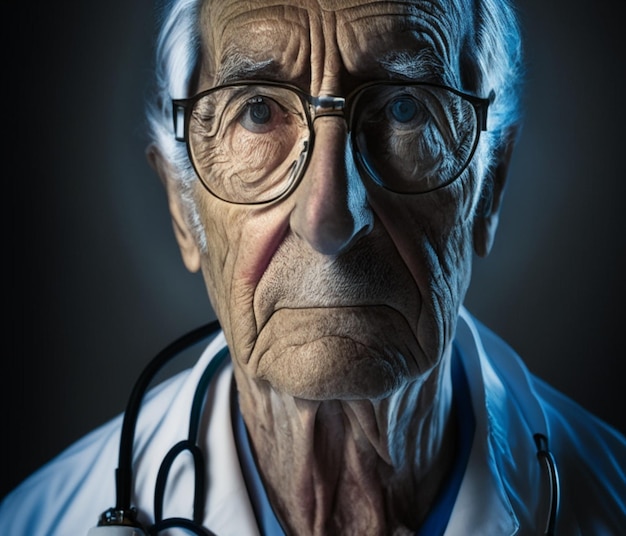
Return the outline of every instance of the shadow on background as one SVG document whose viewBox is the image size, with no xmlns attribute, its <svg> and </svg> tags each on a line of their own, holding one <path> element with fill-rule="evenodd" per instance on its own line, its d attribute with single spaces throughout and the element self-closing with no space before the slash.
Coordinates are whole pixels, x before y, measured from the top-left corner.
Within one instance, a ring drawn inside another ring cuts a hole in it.
<svg viewBox="0 0 626 536">
<path fill-rule="evenodd" d="M 213 317 L 200 276 L 185 272 L 173 237 L 161 186 L 144 159 L 143 106 L 151 74 L 152 1 L 96 2 L 42 3 L 11 19 L 19 36 L 14 48 L 16 87 L 9 85 L 4 104 L 8 111 L 9 169 L 4 172 L 6 225 L 11 241 L 11 274 L 7 285 L 10 349 L 3 351 L 1 382 L 3 403 L 1 495 L 80 436 L 122 411 L 133 382 L 148 359 L 174 338 Z M 513 164 L 500 230 L 492 256 L 476 261 L 474 281 L 466 301 L 471 310 L 522 354 L 531 370 L 624 432 L 622 307 L 625 298 L 624 179 L 623 127 L 626 117 L 622 88 L 623 56 L 617 54 L 621 23 L 606 3 L 526 0 L 521 12 L 527 37 L 528 77 L 526 123 Z"/>
</svg>

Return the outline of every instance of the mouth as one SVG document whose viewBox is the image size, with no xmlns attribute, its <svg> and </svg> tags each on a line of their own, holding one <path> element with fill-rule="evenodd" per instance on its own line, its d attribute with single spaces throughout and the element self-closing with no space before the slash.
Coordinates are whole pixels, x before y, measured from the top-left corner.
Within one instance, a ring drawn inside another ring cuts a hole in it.
<svg viewBox="0 0 626 536">
<path fill-rule="evenodd" d="M 257 379 L 267 381 L 279 391 L 310 399 L 377 397 L 382 396 L 398 387 L 398 383 L 418 376 L 426 363 L 424 354 L 406 318 L 394 308 L 384 305 L 296 308 L 281 308 L 272 314 L 259 333 L 247 364 L 248 371 Z"/>
<path fill-rule="evenodd" d="M 276 313 L 280 311 L 317 309 L 324 310 L 388 307 L 397 310 L 415 330 L 421 302 L 418 289 L 408 269 L 389 240 L 385 240 L 374 231 L 356 244 L 342 256 L 336 258 L 325 256 L 302 246 L 291 233 L 286 236 L 267 265 L 254 290 L 253 297 L 253 311 L 258 335 Z"/>
</svg>

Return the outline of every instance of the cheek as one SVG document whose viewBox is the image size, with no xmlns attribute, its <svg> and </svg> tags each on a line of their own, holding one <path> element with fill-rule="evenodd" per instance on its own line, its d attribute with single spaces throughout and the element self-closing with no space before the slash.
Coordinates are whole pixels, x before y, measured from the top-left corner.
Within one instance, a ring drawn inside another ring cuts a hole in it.
<svg viewBox="0 0 626 536">
<path fill-rule="evenodd" d="M 205 192 L 201 192 L 197 197 L 198 214 L 204 230 L 207 247 L 202 257 L 202 272 L 212 305 L 223 326 L 226 321 L 225 313 L 228 302 L 229 287 L 228 283 L 232 278 L 235 267 L 241 227 L 240 219 L 228 204 L 220 202 Z"/>
<path fill-rule="evenodd" d="M 212 305 L 224 331 L 233 355 L 245 361 L 257 337 L 257 327 L 253 309 L 253 299 L 256 286 L 276 248 L 284 236 L 288 219 L 276 206 L 272 209 L 230 204 L 217 200 L 207 193 L 201 195 L 200 216 L 206 233 L 207 251 L 202 258 L 202 271 Z"/>
<path fill-rule="evenodd" d="M 418 325 L 418 337 L 434 361 L 438 359 L 452 338 L 455 326 L 455 320 L 470 280 L 472 252 L 472 237 L 470 220 L 466 215 L 466 205 L 452 188 L 444 191 L 417 196 L 398 195 L 387 192 L 372 193 L 371 203 L 387 230 L 418 288 L 422 303 Z"/>
<path fill-rule="evenodd" d="M 439 311 L 438 315 L 446 322 L 455 317 L 463 300 L 470 280 L 472 255 L 471 230 L 468 225 L 461 224 L 443 232 L 439 229 L 435 230 L 425 230 L 423 239 L 419 249 L 421 257 L 419 260 L 429 274 L 428 280 L 423 282 L 429 290 L 433 309 Z"/>
</svg>

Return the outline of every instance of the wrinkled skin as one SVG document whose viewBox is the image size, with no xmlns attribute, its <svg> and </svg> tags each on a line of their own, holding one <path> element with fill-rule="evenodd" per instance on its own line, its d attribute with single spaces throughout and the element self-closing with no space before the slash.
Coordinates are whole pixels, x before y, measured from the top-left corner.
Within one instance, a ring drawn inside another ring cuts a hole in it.
<svg viewBox="0 0 626 536">
<path fill-rule="evenodd" d="M 386 191 L 360 175 L 348 154 L 346 121 L 336 116 L 315 120 L 315 144 L 306 173 L 297 189 L 285 198 L 265 206 L 230 205 L 210 195 L 198 181 L 195 198 L 208 243 L 208 252 L 201 252 L 189 227 L 170 166 L 155 152 L 154 161 L 167 186 L 176 233 L 187 268 L 202 271 L 213 306 L 225 332 L 233 360 L 242 411 L 272 504 L 284 527 L 295 534 L 404 534 L 416 529 L 425 516 L 454 455 L 454 433 L 448 360 L 457 314 L 470 279 L 472 247 L 482 255 L 491 247 L 501 192 L 497 188 L 490 205 L 474 215 L 484 172 L 477 158 L 455 184 L 429 194 L 401 195 Z M 461 37 L 471 25 L 470 8 L 447 2 L 333 2 L 300 0 L 281 7 L 277 2 L 217 1 L 206 4 L 202 12 L 202 62 L 197 91 L 242 78 L 287 81 L 313 94 L 345 95 L 365 81 L 398 77 L 381 59 L 415 55 L 426 50 L 436 61 L 415 70 L 430 80 L 462 88 L 459 63 Z M 242 73 L 232 66 L 240 55 L 259 70 Z"/>
</svg>

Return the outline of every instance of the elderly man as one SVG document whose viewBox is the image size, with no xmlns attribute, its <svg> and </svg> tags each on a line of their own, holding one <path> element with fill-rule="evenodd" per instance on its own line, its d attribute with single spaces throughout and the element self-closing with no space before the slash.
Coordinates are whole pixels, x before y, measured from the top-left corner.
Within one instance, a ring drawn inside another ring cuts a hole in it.
<svg viewBox="0 0 626 536">
<path fill-rule="evenodd" d="M 510 155 L 516 138 L 519 79 L 521 66 L 519 35 L 513 10 L 505 0 L 451 0 L 380 2 L 373 0 L 300 0 L 283 4 L 275 0 L 175 0 L 164 10 L 157 50 L 158 94 L 149 110 L 154 139 L 147 155 L 166 187 L 176 237 L 188 270 L 201 271 L 222 329 L 192 369 L 155 388 L 146 399 L 135 432 L 131 488 L 118 472 L 116 501 L 114 474 L 122 417 L 95 431 L 30 478 L 3 501 L 0 511 L 1 534 L 137 534 L 179 527 L 196 534 L 375 534 L 622 534 L 626 526 L 626 442 L 622 436 L 531 376 L 503 342 L 472 318 L 461 305 L 470 279 L 472 255 L 487 255 L 494 239 Z"/>
</svg>

